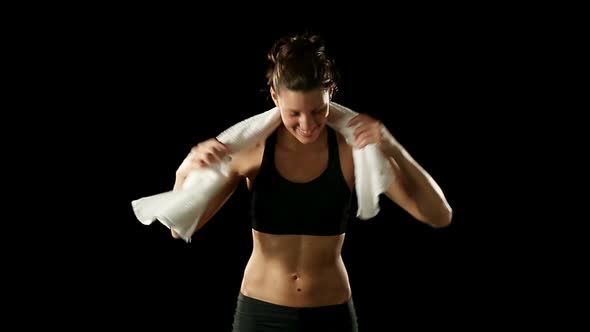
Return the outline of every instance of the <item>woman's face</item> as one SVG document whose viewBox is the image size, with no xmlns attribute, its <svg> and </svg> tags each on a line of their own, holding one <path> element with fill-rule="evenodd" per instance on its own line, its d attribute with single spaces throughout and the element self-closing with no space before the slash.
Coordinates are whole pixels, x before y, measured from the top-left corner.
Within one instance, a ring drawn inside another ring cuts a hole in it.
<svg viewBox="0 0 590 332">
<path fill-rule="evenodd" d="M 319 136 L 326 123 L 329 112 L 329 106 L 330 98 L 328 90 L 320 88 L 308 91 L 296 91 L 285 89 L 280 89 L 280 94 L 276 94 L 273 88 L 271 91 L 271 95 L 275 104 L 279 108 L 283 123 L 288 131 L 303 144 L 307 144 L 315 141 Z"/>
</svg>

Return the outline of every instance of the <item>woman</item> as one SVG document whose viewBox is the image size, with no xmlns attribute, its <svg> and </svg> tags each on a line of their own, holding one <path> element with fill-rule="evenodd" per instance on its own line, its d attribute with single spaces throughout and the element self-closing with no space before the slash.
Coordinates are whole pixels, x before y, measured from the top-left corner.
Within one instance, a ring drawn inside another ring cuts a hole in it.
<svg viewBox="0 0 590 332">
<path fill-rule="evenodd" d="M 296 36 L 279 39 L 269 52 L 270 64 L 267 79 L 272 99 L 280 111 L 282 123 L 275 132 L 251 148 L 232 155 L 230 181 L 205 212 L 199 227 L 203 226 L 223 205 L 235 190 L 241 180 L 245 179 L 253 197 L 251 204 L 253 251 L 245 269 L 233 323 L 234 331 L 358 331 L 351 289 L 341 253 L 355 180 L 352 148 L 340 134 L 326 125 L 330 115 L 330 101 L 338 79 L 332 60 L 325 54 L 322 40 L 317 36 Z M 365 114 L 360 114 L 350 121 L 349 126 L 356 127 L 353 147 L 362 148 L 368 144 L 376 144 L 391 162 L 396 179 L 384 194 L 418 220 L 434 227 L 445 227 L 451 222 L 452 211 L 438 185 L 396 140 L 381 122 Z M 222 159 L 229 152 L 225 145 L 213 138 L 196 145 L 177 170 L 175 190 L 181 188 L 189 172 Z"/>
</svg>

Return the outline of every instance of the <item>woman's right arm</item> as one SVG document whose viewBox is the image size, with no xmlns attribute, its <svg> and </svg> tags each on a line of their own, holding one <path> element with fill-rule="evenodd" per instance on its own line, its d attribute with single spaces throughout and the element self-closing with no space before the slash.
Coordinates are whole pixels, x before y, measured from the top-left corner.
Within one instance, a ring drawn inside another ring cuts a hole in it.
<svg viewBox="0 0 590 332">
<path fill-rule="evenodd" d="M 226 146 L 214 138 L 213 138 L 200 143 L 191 149 L 191 151 L 176 171 L 176 178 L 173 190 L 180 190 L 190 172 L 196 169 L 208 167 L 212 163 L 220 161 L 227 155 L 228 151 Z M 197 231 L 207 223 L 219 210 L 227 201 L 231 196 L 239 184 L 242 177 L 240 174 L 237 162 L 238 158 L 233 158 L 230 164 L 229 181 L 223 186 L 218 195 L 212 198 L 209 204 L 203 214 L 196 230 Z M 172 236 L 175 238 L 180 238 L 178 233 L 171 229 Z"/>
</svg>

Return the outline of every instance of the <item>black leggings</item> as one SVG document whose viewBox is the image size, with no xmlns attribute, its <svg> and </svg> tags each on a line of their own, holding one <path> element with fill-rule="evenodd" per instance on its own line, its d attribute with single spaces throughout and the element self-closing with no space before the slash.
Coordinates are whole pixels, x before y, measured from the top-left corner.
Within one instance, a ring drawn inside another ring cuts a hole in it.
<svg viewBox="0 0 590 332">
<path fill-rule="evenodd" d="M 236 310 L 234 315 L 233 328 L 233 332 L 269 332 L 273 331 L 290 332 L 296 332 L 303 331 L 307 332 L 320 331 L 324 332 L 328 331 L 339 332 L 358 332 L 357 320 L 356 313 L 352 299 L 342 304 L 314 307 L 309 307 L 301 308 L 278 305 L 249 297 L 240 293 L 238 297 Z"/>
</svg>

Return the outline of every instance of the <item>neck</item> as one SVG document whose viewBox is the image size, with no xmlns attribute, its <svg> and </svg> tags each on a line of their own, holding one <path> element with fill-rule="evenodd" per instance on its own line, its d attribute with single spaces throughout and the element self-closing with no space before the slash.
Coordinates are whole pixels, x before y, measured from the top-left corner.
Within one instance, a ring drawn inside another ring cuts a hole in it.
<svg viewBox="0 0 590 332">
<path fill-rule="evenodd" d="M 298 152 L 315 151 L 324 147 L 327 145 L 327 131 L 326 126 L 323 127 L 317 139 L 313 142 L 306 144 L 302 143 L 288 131 L 286 129 L 283 124 L 279 128 L 277 135 L 277 144 L 281 147 L 290 151 Z"/>
</svg>

